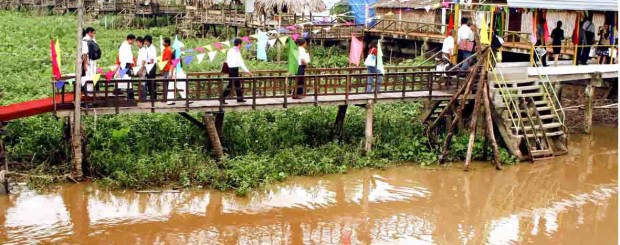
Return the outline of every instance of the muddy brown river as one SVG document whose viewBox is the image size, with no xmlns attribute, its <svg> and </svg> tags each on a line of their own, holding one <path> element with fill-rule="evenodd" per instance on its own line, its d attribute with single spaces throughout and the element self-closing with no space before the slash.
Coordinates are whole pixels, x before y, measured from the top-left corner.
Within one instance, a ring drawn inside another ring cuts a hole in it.
<svg viewBox="0 0 620 245">
<path fill-rule="evenodd" d="M 26 190 L 0 198 L 0 243 L 15 244 L 49 243 L 62 244 L 350 244 L 618 244 L 618 184 L 617 129 L 596 127 L 592 135 L 571 135 L 569 155 L 534 163 L 522 163 L 497 172 L 487 163 L 475 163 L 471 172 L 462 172 L 460 164 L 446 167 L 425 168 L 409 166 L 392 168 L 388 170 L 362 170 L 340 175 L 289 178 L 286 182 L 272 185 L 246 198 L 216 191 L 185 191 L 178 193 L 138 194 L 132 191 L 114 191 L 99 189 L 91 184 L 68 184 L 51 193 L 38 193 Z"/>
</svg>

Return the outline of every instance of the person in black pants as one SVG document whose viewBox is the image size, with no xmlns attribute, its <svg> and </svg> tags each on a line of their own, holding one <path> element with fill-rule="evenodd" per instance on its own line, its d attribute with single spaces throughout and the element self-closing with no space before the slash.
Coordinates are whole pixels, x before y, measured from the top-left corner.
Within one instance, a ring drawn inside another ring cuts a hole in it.
<svg viewBox="0 0 620 245">
<path fill-rule="evenodd" d="M 226 97 L 228 97 L 233 85 L 237 96 L 237 102 L 246 102 L 243 98 L 242 84 L 239 73 L 239 67 L 247 74 L 251 76 L 252 74 L 248 69 L 244 63 L 241 53 L 241 49 L 242 39 L 235 39 L 233 42 L 234 46 L 228 50 L 227 55 L 226 61 L 228 68 L 229 82 L 224 91 L 222 97 L 222 104 L 227 104 L 225 101 Z"/>
<path fill-rule="evenodd" d="M 305 89 L 305 70 L 307 65 L 310 61 L 310 57 L 306 50 L 307 46 L 307 43 L 304 38 L 297 39 L 298 51 L 298 59 L 297 84 L 297 88 L 295 94 L 293 94 L 293 99 L 300 99 L 304 97 Z"/>
<path fill-rule="evenodd" d="M 543 49 L 545 50 L 544 55 L 540 56 L 537 53 L 536 56 L 540 62 L 543 67 L 547 67 L 547 57 L 546 46 L 545 48 L 546 43 L 544 33 L 545 35 L 544 26 L 546 22 L 547 21 L 543 18 L 541 18 L 537 26 L 537 40 L 535 45 L 539 48 Z"/>
</svg>

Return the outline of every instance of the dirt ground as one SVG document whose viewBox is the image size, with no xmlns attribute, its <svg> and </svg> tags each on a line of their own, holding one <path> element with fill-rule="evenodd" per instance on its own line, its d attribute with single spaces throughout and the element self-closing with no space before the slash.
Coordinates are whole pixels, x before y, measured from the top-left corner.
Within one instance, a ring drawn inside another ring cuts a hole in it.
<svg viewBox="0 0 620 245">
<path fill-rule="evenodd" d="M 562 85 L 562 105 L 565 109 L 566 117 L 566 124 L 570 132 L 575 133 L 583 132 L 584 122 L 584 111 L 583 106 L 585 103 L 585 86 L 579 85 Z M 611 108 L 600 108 L 594 109 L 593 116 L 593 125 L 618 127 L 618 107 L 616 106 Z M 616 87 L 612 87 L 607 82 L 605 87 L 595 89 L 594 107 L 614 104 L 618 104 L 618 92 Z"/>
</svg>

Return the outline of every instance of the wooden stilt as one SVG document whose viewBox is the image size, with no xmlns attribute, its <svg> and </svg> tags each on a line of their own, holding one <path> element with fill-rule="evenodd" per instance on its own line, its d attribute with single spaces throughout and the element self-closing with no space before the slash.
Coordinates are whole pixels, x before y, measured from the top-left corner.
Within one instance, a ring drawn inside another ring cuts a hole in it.
<svg viewBox="0 0 620 245">
<path fill-rule="evenodd" d="M 80 127 L 81 133 L 82 154 L 82 172 L 84 176 L 92 176 L 94 172 L 94 170 L 91 163 L 88 159 L 89 155 L 88 148 L 88 139 L 85 128 L 82 124 Z"/>
<path fill-rule="evenodd" d="M 590 134 L 592 125 L 593 105 L 593 103 L 595 88 L 592 84 L 588 84 L 585 89 L 585 97 L 584 120 L 584 131 L 586 134 Z"/>
<path fill-rule="evenodd" d="M 374 109 L 374 102 L 370 100 L 366 106 L 365 105 L 366 110 L 365 131 L 365 139 L 364 150 L 365 152 L 369 152 L 372 150 L 373 132 Z"/>
<path fill-rule="evenodd" d="M 500 159 L 499 148 L 497 142 L 495 138 L 494 127 L 492 116 L 491 107 L 491 102 L 488 84 L 488 80 L 483 86 L 482 91 L 483 89 L 483 100 L 485 108 L 486 120 L 486 130 L 487 138 L 490 142 L 492 147 L 493 153 L 493 159 L 495 163 L 496 170 L 502 170 Z"/>
<path fill-rule="evenodd" d="M 72 148 L 72 163 L 73 167 L 72 172 L 72 177 L 76 180 L 81 180 L 83 176 L 82 165 L 82 158 L 81 127 L 78 126 L 81 125 L 81 76 L 76 76 L 74 84 L 74 92 L 75 90 L 74 103 L 73 126 L 72 138 L 71 142 Z M 78 0 L 77 5 L 77 29 L 76 40 L 77 44 L 76 61 L 76 65 L 75 74 L 81 74 L 83 66 L 82 53 L 82 38 L 83 6 L 83 0 Z"/>
<path fill-rule="evenodd" d="M 477 127 L 477 123 L 478 115 L 480 111 L 482 96 L 483 93 L 481 87 L 484 82 L 484 75 L 480 77 L 481 81 L 478 85 L 478 89 L 476 93 L 474 108 L 471 118 L 470 123 L 470 134 L 466 156 L 466 159 L 464 165 L 464 171 L 469 171 L 469 166 L 471 162 L 473 149 Z"/>
<path fill-rule="evenodd" d="M 340 138 L 342 133 L 342 131 L 344 124 L 345 119 L 348 106 L 349 105 L 339 105 L 335 123 L 334 126 L 334 136 L 338 138 Z"/>
<path fill-rule="evenodd" d="M 216 128 L 215 121 L 213 114 L 209 113 L 205 113 L 203 117 L 204 122 L 206 126 L 207 134 L 212 147 L 214 156 L 217 161 L 220 162 L 223 156 L 223 150 L 219 136 Z"/>
<path fill-rule="evenodd" d="M 215 124 L 218 135 L 221 141 L 221 138 L 223 134 L 224 117 L 225 113 L 223 112 L 216 112 L 215 115 Z"/>
<path fill-rule="evenodd" d="M 5 146 L 3 140 L 4 128 L 3 130 L 4 124 L 5 123 L 1 122 L 0 123 L 0 167 L 3 167 L 3 169 L 0 169 L 0 195 L 4 195 L 9 194 L 9 189 L 8 178 L 7 180 L 6 175 L 8 172 L 8 164 L 6 160 L 5 150 Z"/>
<path fill-rule="evenodd" d="M 584 121 L 584 131 L 586 134 L 590 134 L 592 126 L 593 110 L 593 102 L 595 94 L 595 88 L 602 86 L 602 79 L 600 73 L 594 73 L 590 82 L 586 87 L 585 92 L 585 96 Z"/>
</svg>

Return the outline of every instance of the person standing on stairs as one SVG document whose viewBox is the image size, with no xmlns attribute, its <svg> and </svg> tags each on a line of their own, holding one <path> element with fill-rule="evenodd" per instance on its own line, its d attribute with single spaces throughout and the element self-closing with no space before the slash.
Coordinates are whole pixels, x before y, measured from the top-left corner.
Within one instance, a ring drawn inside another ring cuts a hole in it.
<svg viewBox="0 0 620 245">
<path fill-rule="evenodd" d="M 547 67 L 547 57 L 546 44 L 544 26 L 546 22 L 545 18 L 540 18 L 538 25 L 537 23 L 536 36 L 537 40 L 535 45 L 538 47 L 535 50 L 535 55 L 537 59 L 541 64 L 543 67 Z"/>
<path fill-rule="evenodd" d="M 229 82 L 224 91 L 222 97 L 222 104 L 227 104 L 225 100 L 231 92 L 232 86 L 234 86 L 237 97 L 237 102 L 246 102 L 243 98 L 242 84 L 239 73 L 239 68 L 241 68 L 246 74 L 251 76 L 252 74 L 245 65 L 241 54 L 241 50 L 242 40 L 237 38 L 233 42 L 234 46 L 228 50 L 227 54 L 226 63 L 228 67 Z"/>
</svg>

